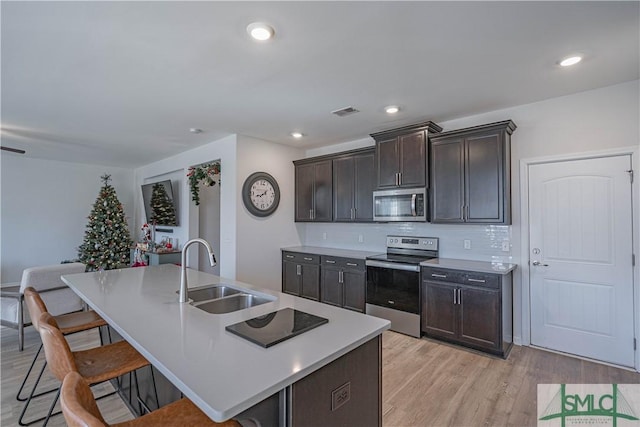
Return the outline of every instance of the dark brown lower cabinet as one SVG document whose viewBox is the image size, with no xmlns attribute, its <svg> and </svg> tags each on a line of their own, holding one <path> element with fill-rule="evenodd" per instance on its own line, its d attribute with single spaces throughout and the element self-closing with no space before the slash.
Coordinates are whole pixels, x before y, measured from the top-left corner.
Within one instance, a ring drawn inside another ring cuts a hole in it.
<svg viewBox="0 0 640 427">
<path fill-rule="evenodd" d="M 282 265 L 282 291 L 286 293 L 318 301 L 320 298 L 320 267 L 319 263 L 320 257 L 317 255 L 306 254 L 293 252 L 283 252 Z"/>
<path fill-rule="evenodd" d="M 381 337 L 380 335 L 348 353 L 339 359 L 293 384 L 290 389 L 290 425 L 295 426 L 381 426 L 381 399 L 382 382 L 381 375 Z"/>
<path fill-rule="evenodd" d="M 501 356 L 506 357 L 512 346 L 512 291 L 511 272 L 505 275 L 429 268 L 422 268 L 422 331 L 428 336 L 460 344 Z"/>
<path fill-rule="evenodd" d="M 321 302 L 361 312 L 365 312 L 365 291 L 366 287 L 365 274 L 365 265 L 364 260 L 335 257 L 321 256 Z"/>
</svg>

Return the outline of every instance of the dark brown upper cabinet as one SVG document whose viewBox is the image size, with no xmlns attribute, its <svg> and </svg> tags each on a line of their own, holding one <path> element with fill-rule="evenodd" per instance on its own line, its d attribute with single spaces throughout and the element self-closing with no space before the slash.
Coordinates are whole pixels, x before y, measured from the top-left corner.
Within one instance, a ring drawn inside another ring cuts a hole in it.
<svg viewBox="0 0 640 427">
<path fill-rule="evenodd" d="M 511 203 L 510 198 L 511 186 L 510 167 L 511 169 L 510 138 L 516 126 L 511 120 L 442 133 L 431 138 L 430 172 L 431 176 L 431 223 L 474 223 L 511 224 Z"/>
<path fill-rule="evenodd" d="M 373 191 L 375 187 L 375 166 L 373 149 L 366 149 L 333 159 L 333 220 L 337 222 L 366 222 L 373 221 Z"/>
<path fill-rule="evenodd" d="M 332 160 L 327 160 L 311 161 L 307 159 L 294 162 L 295 168 L 295 222 L 332 222 L 332 201 L 333 197 L 332 170 Z"/>
<path fill-rule="evenodd" d="M 429 135 L 439 133 L 443 129 L 432 121 L 423 123 L 371 134 L 376 144 L 376 162 L 377 188 L 384 189 L 400 187 L 427 187 L 429 178 L 428 167 L 428 143 Z"/>
</svg>

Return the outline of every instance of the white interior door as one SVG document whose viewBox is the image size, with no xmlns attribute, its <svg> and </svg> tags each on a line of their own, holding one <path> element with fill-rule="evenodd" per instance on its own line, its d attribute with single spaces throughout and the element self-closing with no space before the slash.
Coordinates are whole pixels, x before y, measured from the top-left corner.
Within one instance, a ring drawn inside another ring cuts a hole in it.
<svg viewBox="0 0 640 427">
<path fill-rule="evenodd" d="M 631 168 L 631 157 L 627 155 L 531 165 L 529 169 L 530 271 L 531 344 L 538 346 L 630 367 L 634 366 L 634 322 L 632 247 L 632 221 L 631 180 L 628 172 Z"/>
</svg>

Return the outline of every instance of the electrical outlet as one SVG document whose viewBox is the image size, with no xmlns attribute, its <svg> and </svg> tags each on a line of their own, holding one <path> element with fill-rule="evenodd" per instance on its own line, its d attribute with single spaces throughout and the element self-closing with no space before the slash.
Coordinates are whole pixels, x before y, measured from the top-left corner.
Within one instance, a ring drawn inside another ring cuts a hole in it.
<svg viewBox="0 0 640 427">
<path fill-rule="evenodd" d="M 471 249 L 471 240 L 469 239 L 464 239 L 464 249 L 468 249 L 467 250 Z"/>
<path fill-rule="evenodd" d="M 323 232 L 322 236 L 323 240 L 326 240 L 327 238 L 327 233 L 325 232 Z"/>
<path fill-rule="evenodd" d="M 335 411 L 346 403 L 350 400 L 350 382 L 348 382 L 343 385 L 332 391 L 331 400 L 331 411 Z"/>
<path fill-rule="evenodd" d="M 363 235 L 361 234 L 359 234 L 358 237 L 358 241 L 359 243 L 363 243 L 364 241 Z"/>
<path fill-rule="evenodd" d="M 508 240 L 504 240 L 502 243 L 502 248 L 501 248 L 503 252 L 509 252 L 510 250 L 510 242 Z"/>
</svg>

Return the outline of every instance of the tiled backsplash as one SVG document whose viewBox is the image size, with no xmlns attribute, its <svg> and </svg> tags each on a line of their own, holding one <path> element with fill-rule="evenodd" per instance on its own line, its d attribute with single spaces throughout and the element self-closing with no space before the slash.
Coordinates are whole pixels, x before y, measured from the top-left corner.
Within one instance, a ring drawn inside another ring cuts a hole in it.
<svg viewBox="0 0 640 427">
<path fill-rule="evenodd" d="M 440 238 L 439 257 L 475 260 L 502 263 L 512 263 L 511 232 L 511 226 L 491 225 L 448 225 L 424 223 L 377 223 L 373 224 L 307 223 L 304 242 L 305 245 L 382 252 L 386 250 L 385 243 L 387 235 L 401 235 Z M 469 241 L 470 249 L 465 249 L 465 240 Z"/>
</svg>

